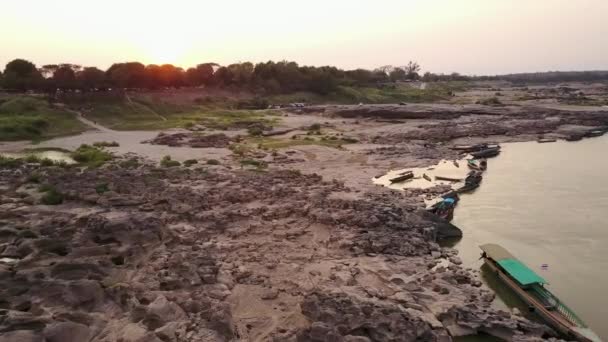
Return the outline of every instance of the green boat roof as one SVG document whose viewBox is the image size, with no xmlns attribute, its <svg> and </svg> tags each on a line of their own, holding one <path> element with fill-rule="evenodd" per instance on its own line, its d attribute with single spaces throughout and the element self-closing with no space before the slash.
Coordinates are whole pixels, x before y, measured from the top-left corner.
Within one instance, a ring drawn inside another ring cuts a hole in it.
<svg viewBox="0 0 608 342">
<path fill-rule="evenodd" d="M 484 244 L 479 247 L 486 253 L 487 257 L 493 259 L 498 264 L 512 277 L 523 286 L 536 283 L 543 284 L 547 284 L 546 280 L 537 274 L 516 258 L 504 248 L 497 244 Z"/>
<path fill-rule="evenodd" d="M 503 260 L 496 261 L 501 267 L 519 283 L 524 286 L 537 283 L 542 284 L 548 283 L 541 277 L 517 259 L 501 259 Z"/>
</svg>

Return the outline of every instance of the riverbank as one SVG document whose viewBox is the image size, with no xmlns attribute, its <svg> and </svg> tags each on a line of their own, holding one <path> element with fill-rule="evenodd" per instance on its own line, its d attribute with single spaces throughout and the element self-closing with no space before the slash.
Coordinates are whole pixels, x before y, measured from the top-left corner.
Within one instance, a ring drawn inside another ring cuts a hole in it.
<svg viewBox="0 0 608 342">
<path fill-rule="evenodd" d="M 48 335 L 58 331 L 77 330 L 92 341 L 178 340 L 222 341 L 231 339 L 285 341 L 449 340 L 453 337 L 485 332 L 511 340 L 532 340 L 554 334 L 545 326 L 491 305 L 495 295 L 482 283 L 479 272 L 464 266 L 455 249 L 440 246 L 435 240 L 437 225 L 419 212 L 425 207 L 425 198 L 445 192 L 445 186 L 395 191 L 372 183 L 372 177 L 394 170 L 424 167 L 461 156 L 450 147 L 461 142 L 530 140 L 574 127 L 584 132 L 608 124 L 608 117 L 599 110 L 576 116 L 562 112 L 535 117 L 521 109 L 482 107 L 482 113 L 469 107 L 422 105 L 415 107 L 391 105 L 389 120 L 380 113 L 345 117 L 330 106 L 308 113 L 298 110 L 278 110 L 273 116 L 281 119 L 270 129 L 259 127 L 262 132 L 276 135 L 252 135 L 248 127 L 235 127 L 225 130 L 176 130 L 145 132 L 88 132 L 80 135 L 44 141 L 39 144 L 17 143 L 2 145 L 5 152 L 34 147 L 60 147 L 71 150 L 98 141 L 116 141 L 119 146 L 105 148 L 117 158 L 99 169 L 64 168 L 32 165 L 1 169 L 2 247 L 2 277 L 5 299 L 1 332 L 26 336 Z M 54 206 L 40 205 L 41 185 L 49 185 L 64 195 L 62 203 Z M 158 164 L 166 154 L 174 161 L 196 160 L 196 164 L 168 167 Z M 366 110 L 367 106 L 351 106 L 339 111 Z M 210 134 L 216 134 L 218 141 L 209 141 Z"/>
</svg>

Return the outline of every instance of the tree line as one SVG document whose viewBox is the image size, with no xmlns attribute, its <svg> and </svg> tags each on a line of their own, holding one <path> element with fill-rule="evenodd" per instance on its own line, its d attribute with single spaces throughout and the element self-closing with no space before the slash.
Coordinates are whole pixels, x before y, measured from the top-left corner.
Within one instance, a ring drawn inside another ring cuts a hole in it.
<svg viewBox="0 0 608 342">
<path fill-rule="evenodd" d="M 239 63 L 222 66 L 216 63 L 203 63 L 191 68 L 185 69 L 168 64 L 160 65 L 147 65 L 137 62 L 115 63 L 105 71 L 95 67 L 85 67 L 75 64 L 67 63 L 38 66 L 31 62 L 23 59 L 15 59 L 7 64 L 0 76 L 0 87 L 8 90 L 23 91 L 42 91 L 52 93 L 58 91 L 101 91 L 111 89 L 158 89 L 188 87 L 215 87 L 252 90 L 257 92 L 280 93 L 299 91 L 309 91 L 321 94 L 328 94 L 341 85 L 370 85 L 384 82 L 414 80 L 419 79 L 420 66 L 414 61 L 402 67 L 384 66 L 374 70 L 359 69 L 353 70 L 344 70 L 330 66 L 317 67 L 311 66 L 301 66 L 294 62 L 285 61 L 277 62 L 271 61 L 255 64 L 249 62 Z"/>
</svg>

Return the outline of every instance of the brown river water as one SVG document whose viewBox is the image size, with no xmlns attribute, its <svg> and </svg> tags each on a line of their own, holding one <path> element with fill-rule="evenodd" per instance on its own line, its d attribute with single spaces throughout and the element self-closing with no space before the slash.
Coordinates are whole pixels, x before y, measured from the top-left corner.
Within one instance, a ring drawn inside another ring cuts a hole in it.
<svg viewBox="0 0 608 342">
<path fill-rule="evenodd" d="M 479 269 L 481 265 L 479 245 L 486 243 L 499 243 L 550 283 L 547 287 L 576 312 L 603 339 L 608 340 L 608 297 L 604 291 L 608 286 L 608 156 L 608 136 L 574 142 L 560 142 L 544 144 L 533 142 L 504 144 L 500 155 L 489 160 L 481 187 L 472 193 L 462 195 L 452 223 L 462 229 L 464 237 L 454 245 L 459 251 L 465 266 Z M 497 306 L 521 307 L 521 302 L 492 276 L 485 274 L 484 281 L 497 292 Z"/>
</svg>

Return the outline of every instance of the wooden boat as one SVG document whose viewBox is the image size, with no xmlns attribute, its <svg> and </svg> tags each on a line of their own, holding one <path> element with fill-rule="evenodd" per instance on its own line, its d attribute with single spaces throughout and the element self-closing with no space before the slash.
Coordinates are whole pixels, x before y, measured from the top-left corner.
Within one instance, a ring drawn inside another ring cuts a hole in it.
<svg viewBox="0 0 608 342">
<path fill-rule="evenodd" d="M 455 159 L 453 162 L 454 166 L 457 166 L 455 167 L 459 168 L 459 164 Z"/>
<path fill-rule="evenodd" d="M 524 302 L 548 324 L 561 333 L 576 340 L 586 342 L 597 342 L 602 341 L 576 314 L 547 289 L 543 286 L 548 283 L 540 276 L 530 269 L 501 246 L 496 244 L 485 244 L 480 246 L 482 252 L 482 257 L 491 270 L 497 274 L 498 278 L 514 291 Z"/>
<path fill-rule="evenodd" d="M 445 220 L 449 222 L 453 219 L 453 213 L 457 202 L 459 198 L 457 197 L 447 197 L 449 198 L 444 198 L 440 201 L 433 205 L 426 210 Z"/>
<path fill-rule="evenodd" d="M 438 180 L 449 181 L 454 182 L 458 182 L 463 180 L 461 178 L 457 178 L 444 176 L 435 176 L 435 179 Z"/>
<path fill-rule="evenodd" d="M 485 158 L 497 156 L 500 152 L 500 147 L 492 147 L 476 152 L 469 153 L 475 158 Z"/>
<path fill-rule="evenodd" d="M 565 137 L 566 142 L 567 141 L 571 141 L 569 142 L 575 141 L 579 141 L 583 139 L 583 134 L 571 134 Z"/>
<path fill-rule="evenodd" d="M 536 142 L 541 143 L 550 143 L 558 141 L 556 140 L 558 139 L 550 138 L 540 138 L 536 140 L 538 141 Z"/>
<path fill-rule="evenodd" d="M 401 173 L 400 175 L 394 178 L 390 179 L 390 182 L 393 183 L 401 182 L 412 178 L 414 177 L 414 175 L 412 171 L 408 171 L 408 172 Z"/>
<path fill-rule="evenodd" d="M 424 173 L 422 177 L 427 180 L 427 181 L 432 182 L 432 181 L 431 177 L 425 174 Z"/>
<path fill-rule="evenodd" d="M 590 137 L 596 137 L 601 136 L 605 134 L 605 131 L 603 130 L 591 130 L 586 133 L 585 136 Z"/>
<path fill-rule="evenodd" d="M 459 151 L 468 152 L 477 152 L 485 149 L 492 148 L 500 148 L 500 145 L 496 143 L 479 143 L 481 144 L 467 145 L 457 145 L 452 147 L 451 149 Z"/>
</svg>

